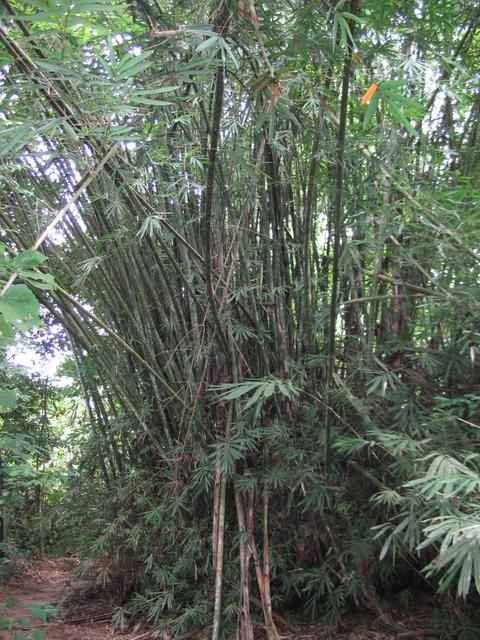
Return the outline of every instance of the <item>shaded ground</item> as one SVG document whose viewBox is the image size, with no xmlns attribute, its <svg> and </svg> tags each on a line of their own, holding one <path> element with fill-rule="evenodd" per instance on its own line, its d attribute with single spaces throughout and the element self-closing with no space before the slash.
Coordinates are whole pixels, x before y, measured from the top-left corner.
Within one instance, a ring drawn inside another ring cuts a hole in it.
<svg viewBox="0 0 480 640">
<path fill-rule="evenodd" d="M 41 629 L 45 631 L 47 640 L 102 640 L 115 637 L 119 640 L 132 640 L 135 636 L 114 631 L 111 624 L 106 620 L 98 620 L 100 616 L 108 617 L 110 613 L 109 604 L 103 599 L 89 599 L 79 598 L 78 606 L 72 606 L 71 600 L 88 588 L 89 582 L 78 580 L 74 577 L 76 564 L 74 560 L 68 559 L 54 559 L 56 560 L 34 561 L 20 567 L 19 575 L 11 580 L 0 596 L 0 604 L 4 607 L 8 599 L 14 599 L 15 605 L 7 610 L 8 617 L 21 617 L 26 621 L 17 623 L 14 628 L 17 632 L 22 633 L 29 638 L 29 630 L 25 623 L 28 622 L 31 629 Z M 46 623 L 32 614 L 30 606 L 41 604 L 46 612 L 52 607 L 58 610 L 58 620 Z M 4 638 L 13 638 L 14 634 L 6 634 Z M 66 601 L 69 605 L 67 612 L 63 606 Z"/>
<path fill-rule="evenodd" d="M 107 600 L 87 582 L 75 578 L 76 561 L 71 559 L 56 559 L 41 561 L 32 561 L 20 568 L 19 575 L 12 579 L 0 595 L 0 606 L 4 607 L 8 599 L 14 599 L 15 605 L 7 611 L 9 616 L 21 617 L 25 620 L 16 624 L 15 630 L 30 638 L 28 627 L 47 631 L 46 640 L 106 640 L 110 638 L 118 640 L 151 640 L 152 635 L 139 631 L 130 634 L 122 633 L 114 629 L 110 623 L 111 606 Z M 336 640 L 409 640 L 434 638 L 438 635 L 430 630 L 428 622 L 431 612 L 431 601 L 420 597 L 407 608 L 399 606 L 391 609 L 389 620 L 395 619 L 394 626 L 370 612 L 354 613 L 346 617 L 342 631 Z M 296 629 L 278 624 L 282 640 L 321 640 L 324 630 L 317 625 Z M 30 607 L 39 604 L 58 609 L 58 619 L 51 622 L 43 622 L 32 614 Z M 205 630 L 197 634 L 186 634 L 184 640 L 202 640 L 209 637 L 209 631 Z M 13 634 L 8 633 L 0 637 L 13 638 Z M 259 638 L 263 635 L 259 627 Z"/>
<path fill-rule="evenodd" d="M 420 601 L 411 606 L 410 613 L 402 607 L 393 610 L 387 621 L 383 621 L 377 616 L 368 612 L 357 612 L 348 614 L 342 622 L 340 632 L 335 636 L 335 640 L 437 640 L 441 637 L 439 631 L 432 629 L 429 623 L 431 611 L 431 602 L 426 601 Z M 325 635 L 323 626 L 317 624 L 296 629 L 281 629 L 281 640 L 324 640 Z"/>
</svg>

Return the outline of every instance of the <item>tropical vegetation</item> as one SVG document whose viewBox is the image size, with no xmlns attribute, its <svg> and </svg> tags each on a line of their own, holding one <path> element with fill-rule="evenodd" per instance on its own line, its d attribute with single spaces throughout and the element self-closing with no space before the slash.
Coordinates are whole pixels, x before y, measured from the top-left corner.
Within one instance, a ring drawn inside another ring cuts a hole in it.
<svg viewBox="0 0 480 640">
<path fill-rule="evenodd" d="M 278 639 L 283 617 L 321 619 L 331 635 L 351 604 L 368 609 L 396 628 L 382 604 L 388 595 L 425 590 L 443 595 L 447 613 L 437 625 L 444 637 L 478 638 L 478 622 L 468 608 L 480 590 L 480 306 L 479 3 L 444 0 L 371 1 L 221 0 L 192 2 L 165 0 L 1 0 L 0 5 L 0 228 L 0 326 L 2 351 L 0 453 L 4 562 L 21 550 L 40 555 L 71 551 L 96 564 L 99 581 L 118 595 L 117 623 L 140 619 L 169 636 L 209 627 L 212 640 L 235 634 L 242 640 L 253 640 L 257 620 L 268 639 Z M 66 387 L 21 373 L 11 364 L 12 346 L 28 340 L 35 351 L 63 353 Z"/>
</svg>

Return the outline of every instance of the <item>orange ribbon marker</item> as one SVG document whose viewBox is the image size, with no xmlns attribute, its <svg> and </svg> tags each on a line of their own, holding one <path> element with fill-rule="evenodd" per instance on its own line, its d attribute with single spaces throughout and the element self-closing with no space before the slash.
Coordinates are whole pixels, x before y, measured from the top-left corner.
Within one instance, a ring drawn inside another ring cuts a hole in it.
<svg viewBox="0 0 480 640">
<path fill-rule="evenodd" d="M 372 83 L 362 98 L 359 106 L 363 106 L 369 102 L 375 93 L 378 87 L 377 83 Z"/>
</svg>

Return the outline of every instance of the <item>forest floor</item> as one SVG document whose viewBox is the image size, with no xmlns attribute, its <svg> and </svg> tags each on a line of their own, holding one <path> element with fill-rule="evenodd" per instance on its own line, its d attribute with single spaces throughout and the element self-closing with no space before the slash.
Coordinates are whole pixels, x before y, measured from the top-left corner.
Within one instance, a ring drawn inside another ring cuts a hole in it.
<svg viewBox="0 0 480 640">
<path fill-rule="evenodd" d="M 11 601 L 5 615 L 12 618 L 22 618 L 22 622 L 16 624 L 14 630 L 29 638 L 32 629 L 46 630 L 46 640 L 104 640 L 111 638 L 122 640 L 133 640 L 134 635 L 114 631 L 109 621 L 111 614 L 111 607 L 106 599 L 101 597 L 84 597 L 91 585 L 88 581 L 77 579 L 75 575 L 76 560 L 60 558 L 41 561 L 31 561 L 27 564 L 22 563 L 16 576 L 12 578 L 0 595 L 0 606 L 5 607 L 7 600 Z M 58 611 L 46 623 L 33 614 L 31 609 L 40 604 L 44 611 Z M 15 632 L 4 637 L 15 638 Z"/>
<path fill-rule="evenodd" d="M 0 594 L 0 606 L 2 610 L 10 599 L 6 615 L 12 618 L 23 618 L 13 629 L 26 638 L 30 638 L 31 629 L 40 629 L 46 631 L 45 640 L 151 640 L 155 637 L 140 630 L 129 634 L 115 630 L 110 622 L 111 608 L 108 599 L 92 586 L 91 582 L 77 579 L 75 572 L 77 562 L 72 559 L 61 558 L 29 562 L 20 566 L 18 574 L 10 580 L 7 586 Z M 367 612 L 350 614 L 345 620 L 337 640 L 392 640 L 426 638 L 436 635 L 427 633 L 428 604 L 417 602 L 414 608 L 392 612 L 400 627 L 395 630 L 389 629 L 375 616 Z M 320 640 L 323 636 L 322 627 L 315 625 L 298 628 L 280 629 L 282 640 Z M 32 614 L 31 607 L 36 605 L 57 609 L 56 617 L 46 623 Z M 186 634 L 190 640 L 203 640 L 208 637 L 208 631 L 197 634 Z M 0 638 L 15 638 L 15 633 L 7 634 Z"/>
</svg>

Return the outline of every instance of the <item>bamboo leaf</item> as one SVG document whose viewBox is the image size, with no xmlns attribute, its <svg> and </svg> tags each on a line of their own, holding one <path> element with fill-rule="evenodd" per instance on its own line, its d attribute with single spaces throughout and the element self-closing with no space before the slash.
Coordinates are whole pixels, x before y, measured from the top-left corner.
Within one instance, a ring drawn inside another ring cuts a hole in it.
<svg viewBox="0 0 480 640">
<path fill-rule="evenodd" d="M 219 35 L 215 35 L 210 37 L 205 41 L 198 45 L 195 50 L 196 53 L 201 53 L 208 50 L 217 48 L 219 45 Z"/>
<path fill-rule="evenodd" d="M 417 132 L 408 120 L 402 110 L 391 100 L 386 100 L 388 106 L 394 118 L 398 123 L 402 124 L 409 134 L 413 136 L 418 136 Z"/>
<path fill-rule="evenodd" d="M 375 93 L 372 98 L 369 102 L 367 108 L 365 112 L 363 123 L 363 131 L 366 131 L 369 125 L 377 110 L 380 98 L 380 93 Z"/>
</svg>

